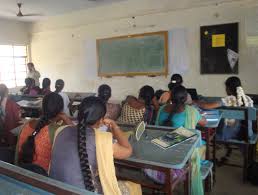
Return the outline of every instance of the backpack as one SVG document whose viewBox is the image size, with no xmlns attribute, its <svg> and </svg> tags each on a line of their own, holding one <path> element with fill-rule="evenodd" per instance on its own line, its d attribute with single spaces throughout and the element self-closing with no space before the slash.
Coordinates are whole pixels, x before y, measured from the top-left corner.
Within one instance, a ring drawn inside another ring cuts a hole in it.
<svg viewBox="0 0 258 195">
<path fill-rule="evenodd" d="M 254 185 L 258 186 L 258 162 L 253 162 L 249 168 L 248 169 L 247 174 L 248 172 L 247 177 L 248 181 L 249 181 Z"/>
</svg>

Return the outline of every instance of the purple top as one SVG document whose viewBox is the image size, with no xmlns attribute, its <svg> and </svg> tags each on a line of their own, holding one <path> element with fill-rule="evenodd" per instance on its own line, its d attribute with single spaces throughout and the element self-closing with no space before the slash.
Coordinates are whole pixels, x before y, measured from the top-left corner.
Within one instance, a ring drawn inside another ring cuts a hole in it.
<svg viewBox="0 0 258 195">
<path fill-rule="evenodd" d="M 80 165 L 80 161 L 78 152 L 77 133 L 77 127 L 67 127 L 60 132 L 56 138 L 53 147 L 52 152 L 52 156 L 50 170 L 50 177 L 63 182 L 85 189 Z M 91 128 L 86 128 L 86 145 L 88 156 L 89 163 L 93 181 L 94 186 L 97 193 L 102 194 L 102 189 L 100 181 L 98 174 L 98 171 L 96 157 L 95 132 Z"/>
</svg>

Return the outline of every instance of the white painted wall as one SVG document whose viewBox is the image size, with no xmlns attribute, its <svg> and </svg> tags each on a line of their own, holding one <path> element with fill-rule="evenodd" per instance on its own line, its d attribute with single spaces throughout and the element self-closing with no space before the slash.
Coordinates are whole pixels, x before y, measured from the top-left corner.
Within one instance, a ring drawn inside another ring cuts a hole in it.
<svg viewBox="0 0 258 195">
<path fill-rule="evenodd" d="M 30 41 L 30 23 L 26 23 L 18 21 L 11 20 L 5 19 L 0 18 L 0 29 L 1 27 L 0 34 L 0 44 L 18 44 L 16 45 L 22 44 L 29 45 Z"/>
<path fill-rule="evenodd" d="M 186 28 L 188 32 L 190 63 L 190 71 L 184 75 L 185 86 L 190 87 L 196 87 L 201 95 L 220 96 L 224 95 L 224 81 L 230 75 L 200 75 L 200 40 L 199 30 L 201 25 L 208 25 L 235 22 L 240 22 L 239 35 L 240 60 L 239 67 L 239 75 L 247 92 L 252 93 L 258 93 L 258 69 L 257 48 L 249 48 L 246 46 L 245 31 L 245 16 L 249 9 L 242 4 L 236 3 L 216 6 L 204 7 L 174 11 L 174 5 L 175 1 L 163 0 L 165 1 L 144 0 L 138 1 L 130 0 L 130 1 L 99 8 L 91 9 L 61 16 L 50 18 L 49 20 L 36 23 L 32 26 L 31 45 L 32 59 L 41 73 L 42 77 L 49 77 L 54 81 L 59 78 L 65 79 L 66 84 L 65 91 L 96 91 L 98 85 L 104 83 L 111 84 L 113 91 L 113 97 L 116 99 L 122 99 L 128 94 L 136 94 L 141 86 L 147 84 L 151 85 L 156 89 L 162 88 L 166 89 L 169 78 L 159 77 L 152 78 L 144 77 L 124 78 L 126 77 L 99 78 L 95 75 L 86 76 L 96 70 L 96 64 L 86 65 L 86 59 L 92 57 L 86 51 L 87 40 L 94 40 L 100 38 L 154 31 L 167 30 L 177 28 Z M 155 24 L 154 28 L 121 29 L 128 25 L 129 16 L 138 15 L 136 24 L 143 25 Z M 215 18 L 216 13 L 220 16 Z"/>
</svg>

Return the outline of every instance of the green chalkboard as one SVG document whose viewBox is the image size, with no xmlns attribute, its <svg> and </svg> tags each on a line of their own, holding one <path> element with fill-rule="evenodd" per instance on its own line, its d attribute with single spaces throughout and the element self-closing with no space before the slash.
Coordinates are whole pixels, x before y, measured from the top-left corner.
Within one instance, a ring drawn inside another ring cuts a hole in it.
<svg viewBox="0 0 258 195">
<path fill-rule="evenodd" d="M 139 34 L 105 39 L 101 39 L 97 40 L 98 67 L 98 76 L 124 76 L 147 75 L 167 75 L 167 66 L 168 62 L 167 47 L 167 31 L 162 31 L 162 32 Z"/>
</svg>

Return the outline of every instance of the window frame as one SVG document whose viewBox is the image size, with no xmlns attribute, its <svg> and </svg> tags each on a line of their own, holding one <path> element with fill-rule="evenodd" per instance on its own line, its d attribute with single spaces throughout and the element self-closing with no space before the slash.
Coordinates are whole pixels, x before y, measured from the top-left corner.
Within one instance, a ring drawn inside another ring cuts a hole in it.
<svg viewBox="0 0 258 195">
<path fill-rule="evenodd" d="M 17 71 L 16 59 L 24 59 L 25 63 L 24 66 L 25 66 L 25 73 L 27 76 L 28 71 L 27 66 L 29 55 L 29 46 L 24 44 L 0 44 L 0 46 L 10 46 L 12 49 L 12 55 L 10 56 L 0 56 L 0 58 L 7 58 L 12 59 L 9 61 L 12 61 L 13 69 L 10 73 L 14 74 L 14 79 L 12 79 L 2 80 L 2 76 L 0 76 L 0 82 L 6 84 L 8 88 L 14 88 L 24 86 L 18 84 L 18 80 L 20 81 L 21 79 L 17 79 L 18 75 L 19 72 L 23 72 L 24 72 L 24 71 L 21 71 L 17 72 L 16 69 Z M 25 47 L 26 53 L 25 53 L 26 55 L 25 56 L 19 55 L 15 55 L 15 47 L 20 47 L 18 46 Z M 9 87 L 7 83 L 4 83 L 8 81 L 14 81 L 14 86 Z M 2 73 L 0 68 L 0 72 L 1 74 L 5 72 L 3 72 Z M 26 77 L 25 75 L 25 77 L 24 80 Z"/>
</svg>

